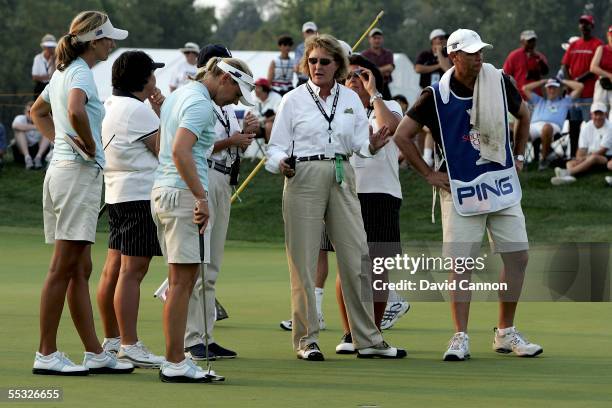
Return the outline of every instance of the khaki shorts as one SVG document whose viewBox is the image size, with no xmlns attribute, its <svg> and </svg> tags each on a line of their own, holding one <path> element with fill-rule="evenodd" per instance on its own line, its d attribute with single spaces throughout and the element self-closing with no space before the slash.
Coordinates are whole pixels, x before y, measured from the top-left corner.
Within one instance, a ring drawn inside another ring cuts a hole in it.
<svg viewBox="0 0 612 408">
<path fill-rule="evenodd" d="M 485 229 L 488 233 L 489 240 L 494 251 L 500 253 L 523 251 L 529 248 L 525 224 L 525 220 L 520 203 L 508 208 L 492 213 L 469 216 L 462 216 L 455 209 L 451 194 L 445 191 L 440 191 L 440 198 L 442 219 L 444 248 L 445 256 L 472 256 L 479 251 Z"/>
<path fill-rule="evenodd" d="M 62 161 L 52 162 L 46 173 L 43 186 L 43 210 L 45 242 L 52 245 L 57 240 L 82 241 L 95 242 L 96 229 L 101 198 L 103 182 L 102 173 L 99 168 L 86 165 L 79 162 L 66 160 Z"/>
<path fill-rule="evenodd" d="M 162 252 L 169 264 L 197 264 L 201 263 L 199 243 L 199 231 L 197 225 L 193 223 L 193 219 L 195 203 L 195 198 L 190 190 L 171 187 L 160 187 L 152 190 L 151 197 L 151 210 L 154 221 L 157 227 L 157 235 Z M 205 245 L 205 262 L 208 262 L 208 245 Z M 205 233 L 210 234 L 210 230 L 208 227 Z M 172 197 L 169 203 L 168 197 Z"/>
</svg>

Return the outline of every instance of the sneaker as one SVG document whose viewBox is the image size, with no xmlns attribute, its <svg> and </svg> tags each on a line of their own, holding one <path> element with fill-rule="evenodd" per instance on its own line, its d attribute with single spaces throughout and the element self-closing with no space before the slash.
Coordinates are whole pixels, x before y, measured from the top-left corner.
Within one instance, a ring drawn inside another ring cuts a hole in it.
<svg viewBox="0 0 612 408">
<path fill-rule="evenodd" d="M 543 349 L 540 345 L 529 342 L 523 335 L 514 328 L 512 328 L 504 335 L 500 335 L 497 328 L 494 328 L 494 336 L 493 349 L 497 352 L 507 354 L 513 352 L 518 356 L 523 357 L 534 357 L 542 353 Z"/>
<path fill-rule="evenodd" d="M 173 383 L 202 383 L 211 382 L 212 380 L 202 368 L 198 366 L 191 359 L 187 358 L 179 363 L 173 363 L 165 361 L 161 366 L 159 373 L 159 377 L 162 382 Z"/>
<path fill-rule="evenodd" d="M 85 376 L 89 374 L 88 368 L 82 365 L 76 365 L 63 353 L 57 351 L 53 353 L 45 356 L 38 352 L 35 355 L 35 359 L 32 372 L 38 375 L 50 375 L 73 376 Z"/>
<path fill-rule="evenodd" d="M 37 157 L 35 157 L 34 160 L 33 168 L 36 170 L 43 168 L 41 158 Z"/>
<path fill-rule="evenodd" d="M 237 353 L 231 350 L 224 348 L 217 343 L 212 343 L 210 344 L 209 345 L 209 353 L 211 353 L 218 359 L 232 359 L 237 357 Z"/>
<path fill-rule="evenodd" d="M 151 353 L 141 341 L 139 341 L 132 345 L 121 345 L 117 357 L 119 361 L 132 363 L 135 367 L 142 368 L 159 368 L 165 360 L 164 356 L 159 356 Z"/>
<path fill-rule="evenodd" d="M 570 175 L 566 175 L 568 176 L 556 177 L 552 177 L 550 181 L 552 185 L 557 186 L 569 184 L 576 182 L 576 178 Z"/>
<path fill-rule="evenodd" d="M 399 302 L 391 302 L 387 303 L 386 309 L 385 309 L 381 323 L 381 330 L 386 330 L 391 328 L 397 321 L 401 317 L 409 311 L 411 307 L 409 303 L 405 301 Z"/>
<path fill-rule="evenodd" d="M 462 332 L 458 332 L 453 336 L 449 342 L 449 346 L 443 357 L 443 361 L 463 361 L 471 357 L 469 347 L 469 337 L 466 333 Z"/>
<path fill-rule="evenodd" d="M 288 320 L 281 321 L 280 325 L 281 329 L 288 331 L 292 331 L 292 319 Z"/>
<path fill-rule="evenodd" d="M 317 344 L 318 343 L 311 343 L 304 349 L 298 351 L 297 355 L 298 359 L 301 359 L 311 361 L 324 361 L 324 357 Z"/>
<path fill-rule="evenodd" d="M 612 176 L 605 176 L 605 182 L 606 182 L 608 186 L 612 186 Z"/>
<path fill-rule="evenodd" d="M 556 177 L 560 177 L 569 176 L 569 170 L 567 169 L 563 169 L 559 167 L 555 167 L 554 172 Z"/>
<path fill-rule="evenodd" d="M 32 159 L 29 155 L 24 158 L 25 164 L 25 169 L 32 169 L 34 164 Z"/>
<path fill-rule="evenodd" d="M 357 358 L 372 358 L 376 357 L 390 359 L 398 359 L 403 358 L 407 356 L 407 352 L 403 349 L 392 347 L 388 345 L 385 340 L 377 345 L 357 350 Z"/>
<path fill-rule="evenodd" d="M 102 348 L 106 351 L 110 352 L 115 353 L 115 354 L 119 352 L 121 345 L 121 339 L 120 337 L 117 337 L 113 338 L 104 338 L 102 345 Z"/>
<path fill-rule="evenodd" d="M 340 343 L 336 346 L 336 354 L 353 354 L 357 351 L 356 350 L 352 341 L 352 336 L 350 332 L 344 334 L 342 338 Z"/>
<path fill-rule="evenodd" d="M 206 355 L 206 348 L 204 344 L 200 343 L 193 346 L 187 347 L 184 349 L 186 357 L 191 359 L 195 361 L 202 361 L 207 360 Z M 208 355 L 208 361 L 212 361 L 216 360 L 216 355 L 211 351 L 209 346 Z"/>
<path fill-rule="evenodd" d="M 90 352 L 85 352 L 83 363 L 83 366 L 87 367 L 92 374 L 127 374 L 133 372 L 134 369 L 134 365 L 128 362 L 118 361 L 115 354 L 104 350 L 102 353 L 98 354 Z"/>
</svg>

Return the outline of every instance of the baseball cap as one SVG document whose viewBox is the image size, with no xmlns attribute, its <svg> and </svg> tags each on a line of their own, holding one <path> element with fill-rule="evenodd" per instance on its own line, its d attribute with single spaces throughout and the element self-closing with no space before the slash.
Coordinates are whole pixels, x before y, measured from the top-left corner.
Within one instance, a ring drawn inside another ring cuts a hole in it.
<svg viewBox="0 0 612 408">
<path fill-rule="evenodd" d="M 557 79 L 553 78 L 550 79 L 546 81 L 548 82 L 545 83 L 545 87 L 560 87 L 561 85 L 561 84 Z"/>
<path fill-rule="evenodd" d="M 218 44 L 208 44 L 199 51 L 197 62 L 197 69 L 205 66 L 211 58 L 216 57 L 227 58 L 231 58 L 232 56 L 231 52 L 224 45 Z"/>
<path fill-rule="evenodd" d="M 184 45 L 184 47 L 179 49 L 182 53 L 192 52 L 198 54 L 200 50 L 199 45 L 193 42 L 186 42 Z"/>
<path fill-rule="evenodd" d="M 373 28 L 369 33 L 369 37 L 371 37 L 375 35 L 383 35 L 383 31 L 379 28 Z"/>
<path fill-rule="evenodd" d="M 581 38 L 577 36 L 573 36 L 568 39 L 568 42 L 564 43 L 561 44 L 562 49 L 567 50 L 571 44 L 580 39 Z"/>
<path fill-rule="evenodd" d="M 255 102 L 252 98 L 251 92 L 254 91 L 255 83 L 252 77 L 239 69 L 234 67 L 223 61 L 219 61 L 217 65 L 218 68 L 227 73 L 232 77 L 240 87 L 241 93 L 240 102 L 247 106 L 255 106 Z"/>
<path fill-rule="evenodd" d="M 344 52 L 346 57 L 350 57 L 352 54 L 352 48 L 349 44 L 342 40 L 338 40 Z"/>
<path fill-rule="evenodd" d="M 447 41 L 447 52 L 450 53 L 458 51 L 463 51 L 469 53 L 475 53 L 485 48 L 493 48 L 493 46 L 487 43 L 482 42 L 481 38 L 475 31 L 467 29 L 458 29 L 450 35 Z"/>
<path fill-rule="evenodd" d="M 595 24 L 594 18 L 592 15 L 588 15 L 587 14 L 580 16 L 579 21 L 580 22 L 585 21 L 593 25 Z"/>
<path fill-rule="evenodd" d="M 438 28 L 433 30 L 432 30 L 429 36 L 429 39 L 430 41 L 437 37 L 441 37 L 446 36 L 446 32 L 443 30 Z"/>
<path fill-rule="evenodd" d="M 607 113 L 607 107 L 605 103 L 599 102 L 595 102 L 593 103 L 592 104 L 590 110 L 591 114 L 592 113 L 600 111 L 599 112 Z"/>
<path fill-rule="evenodd" d="M 265 78 L 260 78 L 255 81 L 255 86 L 260 86 L 269 90 L 271 87 L 270 82 Z"/>
<path fill-rule="evenodd" d="M 86 33 L 82 34 L 76 36 L 79 42 L 85 42 L 97 40 L 103 38 L 109 38 L 115 40 L 122 40 L 127 38 L 128 34 L 127 30 L 118 29 L 113 26 L 109 17 L 105 23 L 98 27 Z"/>
<path fill-rule="evenodd" d="M 534 30 L 525 30 L 521 32 L 520 36 L 520 40 L 523 40 L 528 41 L 532 39 L 536 39 L 537 37 L 537 36 Z"/>
<path fill-rule="evenodd" d="M 51 34 L 46 34 L 42 37 L 41 41 L 40 46 L 44 48 L 53 48 L 57 47 L 57 42 L 55 37 Z"/>
<path fill-rule="evenodd" d="M 314 32 L 318 31 L 317 25 L 313 22 L 311 21 L 307 21 L 309 22 L 304 23 L 302 27 L 302 32 L 310 31 L 314 31 Z"/>
</svg>

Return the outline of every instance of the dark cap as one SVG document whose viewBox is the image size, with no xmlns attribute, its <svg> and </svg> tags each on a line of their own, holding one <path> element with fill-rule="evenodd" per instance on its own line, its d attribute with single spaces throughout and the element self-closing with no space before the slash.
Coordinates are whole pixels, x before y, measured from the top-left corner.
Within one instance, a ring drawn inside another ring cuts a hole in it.
<svg viewBox="0 0 612 408">
<path fill-rule="evenodd" d="M 197 63 L 197 68 L 201 68 L 205 66 L 211 58 L 216 57 L 227 58 L 231 58 L 232 56 L 231 52 L 224 45 L 218 44 L 208 44 L 201 49 L 198 56 Z"/>
<path fill-rule="evenodd" d="M 149 55 L 142 51 L 124 51 L 114 62 L 112 68 L 112 83 L 113 87 L 125 91 L 132 92 L 141 91 L 151 74 L 155 69 L 164 67 L 165 63 L 154 62 Z"/>
<path fill-rule="evenodd" d="M 594 18 L 592 15 L 588 15 L 587 14 L 580 16 L 579 21 L 579 22 L 583 22 L 584 21 L 592 25 L 596 24 L 595 23 Z"/>
</svg>

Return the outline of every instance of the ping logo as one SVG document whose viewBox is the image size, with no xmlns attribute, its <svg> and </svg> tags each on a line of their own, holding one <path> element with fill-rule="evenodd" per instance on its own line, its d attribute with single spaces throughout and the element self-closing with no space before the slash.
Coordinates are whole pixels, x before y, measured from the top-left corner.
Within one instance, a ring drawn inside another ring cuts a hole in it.
<svg viewBox="0 0 612 408">
<path fill-rule="evenodd" d="M 457 196 L 459 204 L 463 205 L 464 198 L 465 199 L 476 196 L 478 201 L 489 200 L 489 194 L 492 194 L 498 197 L 511 194 L 514 190 L 510 180 L 510 175 L 496 180 L 493 186 L 483 182 L 475 185 L 476 186 L 468 186 L 457 188 Z"/>
</svg>

